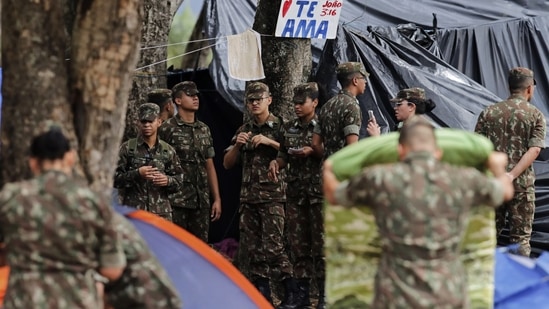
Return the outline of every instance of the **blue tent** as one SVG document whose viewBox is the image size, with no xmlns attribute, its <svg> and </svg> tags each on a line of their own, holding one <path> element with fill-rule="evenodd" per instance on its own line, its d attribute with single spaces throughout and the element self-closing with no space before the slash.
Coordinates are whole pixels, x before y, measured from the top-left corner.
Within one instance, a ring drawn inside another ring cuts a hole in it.
<svg viewBox="0 0 549 309">
<path fill-rule="evenodd" d="M 506 248 L 496 250 L 495 261 L 495 293 L 494 297 L 495 309 L 511 309 L 534 308 L 547 308 L 549 301 L 549 254 L 545 251 L 536 259 L 532 259 L 508 253 Z"/>
<path fill-rule="evenodd" d="M 120 206 L 115 206 L 116 211 L 124 215 L 134 225 L 165 269 L 179 292 L 185 308 L 222 308 L 226 309 L 273 308 L 250 282 L 224 257 L 187 231 L 165 220 L 150 213 L 132 208 Z"/>
</svg>

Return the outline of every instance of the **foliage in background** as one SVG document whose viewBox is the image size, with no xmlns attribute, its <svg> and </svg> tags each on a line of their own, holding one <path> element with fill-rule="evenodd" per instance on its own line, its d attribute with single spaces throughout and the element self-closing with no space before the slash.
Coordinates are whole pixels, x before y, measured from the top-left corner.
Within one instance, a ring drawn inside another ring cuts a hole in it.
<svg viewBox="0 0 549 309">
<path fill-rule="evenodd" d="M 188 41 L 190 37 L 198 17 L 189 6 L 184 6 L 183 10 L 178 10 L 173 19 L 168 40 L 168 56 L 167 67 L 174 66 L 175 69 L 180 69 L 182 60 L 182 57 L 175 57 L 185 53 L 185 51 L 187 44 L 178 44 Z M 171 45 L 176 44 L 178 45 Z"/>
</svg>

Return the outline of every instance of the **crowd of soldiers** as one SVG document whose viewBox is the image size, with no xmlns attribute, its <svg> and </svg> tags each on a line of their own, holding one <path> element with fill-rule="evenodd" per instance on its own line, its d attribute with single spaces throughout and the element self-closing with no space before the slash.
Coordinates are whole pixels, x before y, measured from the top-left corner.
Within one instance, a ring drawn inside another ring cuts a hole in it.
<svg viewBox="0 0 549 309">
<path fill-rule="evenodd" d="M 510 161 L 497 157 L 488 163 L 497 177 L 494 181 L 470 171 L 439 165 L 432 126 L 419 115 L 432 111 L 436 105 L 421 88 L 402 89 L 393 100 L 395 116 L 400 122 L 395 130 L 401 130 L 402 164 L 364 173 L 349 183 L 341 184 L 331 177 L 329 162 L 325 167 L 324 189 L 322 178 L 323 162 L 340 149 L 358 141 L 363 119 L 357 97 L 366 91 L 369 74 L 359 61 L 339 64 L 336 71 L 342 90 L 322 106 L 316 115 L 319 96 L 318 84 L 312 82 L 296 85 L 293 90 L 295 118 L 285 121 L 268 110 L 273 98 L 267 84 L 260 82 L 249 82 L 245 92 L 245 105 L 250 117 L 235 133 L 223 156 L 223 165 L 227 170 L 239 165 L 242 169 L 239 215 L 240 247 L 250 259 L 246 275 L 269 302 L 273 303 L 272 283 L 280 283 L 284 288 L 284 294 L 277 308 L 309 308 L 311 304 L 311 286 L 315 285 L 318 292 L 317 308 L 325 308 L 325 277 L 323 200 L 326 193 L 330 201 L 345 204 L 365 202 L 388 209 L 376 211 L 376 216 L 385 216 L 378 228 L 390 234 L 409 233 L 405 225 L 389 220 L 407 204 L 401 201 L 415 199 L 418 218 L 424 218 L 421 205 L 428 205 L 433 196 L 418 196 L 405 188 L 421 177 L 442 179 L 433 187 L 447 186 L 454 189 L 441 191 L 447 198 L 437 208 L 449 215 L 482 202 L 496 206 L 512 195 L 509 183 L 514 180 L 516 196 L 498 212 L 498 233 L 507 218 L 511 223 L 511 241 L 521 244 L 518 253 L 528 256 L 533 208 L 533 178 L 532 163 L 545 143 L 545 120 L 541 112 L 530 104 L 535 84 L 532 70 L 514 67 L 509 74 L 510 99 L 483 110 L 475 130 L 490 138 L 498 151 L 507 153 Z M 37 177 L 31 181 L 6 186 L 0 196 L 0 221 L 3 240 L 8 246 L 7 255 L 12 271 L 10 290 L 33 296 L 25 298 L 9 293 L 5 308 L 32 308 L 56 298 L 56 308 L 93 307 L 101 300 L 93 285 L 100 278 L 104 279 L 105 298 L 113 308 L 126 308 L 128 303 L 141 301 L 143 308 L 177 308 L 181 304 L 168 278 L 132 227 L 83 186 L 71 180 L 70 171 L 73 161 L 66 137 L 58 129 L 50 128 L 33 139 L 30 164 Z M 195 117 L 199 107 L 199 92 L 194 82 L 184 81 L 169 89 L 154 89 L 138 110 L 139 136 L 121 144 L 114 180 L 122 204 L 151 212 L 184 228 L 207 243 L 209 223 L 220 218 L 222 209 L 217 176 L 213 163 L 214 151 L 210 128 Z M 405 306 L 431 284 L 410 284 L 405 270 L 387 264 L 376 282 L 376 307 L 383 308 L 389 304 Z M 418 308 L 446 302 L 457 309 L 464 305 L 463 301 L 447 295 L 463 287 L 462 278 L 446 278 L 453 272 L 443 272 L 436 279 L 445 283 L 447 297 L 429 295 L 418 302 Z M 370 117 L 366 127 L 370 136 L 381 135 L 381 130 L 374 117 Z M 381 201 L 375 196 L 391 190 L 396 202 Z M 159 274 L 153 283 L 138 281 L 146 272 Z M 63 246 L 65 257 L 50 255 L 51 247 Z M 402 176 L 401 191 L 394 191 L 395 176 Z M 418 250 L 436 247 L 436 239 L 431 244 L 420 242 Z M 74 249 L 92 235 L 84 251 Z M 437 269 L 460 267 L 442 262 Z M 409 286 L 409 290 L 399 290 L 399 279 Z M 135 286 L 149 287 L 160 292 L 155 294 Z M 57 231 L 47 231 L 46 221 L 56 227 Z M 149 268 L 137 267 L 145 261 L 152 261 Z M 72 215 L 55 216 L 62 209 Z M 65 289 L 77 290 L 70 298 Z M 97 273 L 89 274 L 86 269 L 100 269 Z M 426 236 L 413 230 L 419 240 Z M 460 234 L 461 224 L 451 231 Z M 44 274 L 44 269 L 54 269 L 53 273 Z M 393 183 L 390 189 L 380 185 Z M 44 205 L 53 205 L 50 213 Z M 56 239 L 66 244 L 51 243 Z M 393 252 L 396 256 L 409 253 Z M 20 239 L 13 235 L 28 235 Z M 65 192 L 79 192 L 73 196 Z"/>
</svg>

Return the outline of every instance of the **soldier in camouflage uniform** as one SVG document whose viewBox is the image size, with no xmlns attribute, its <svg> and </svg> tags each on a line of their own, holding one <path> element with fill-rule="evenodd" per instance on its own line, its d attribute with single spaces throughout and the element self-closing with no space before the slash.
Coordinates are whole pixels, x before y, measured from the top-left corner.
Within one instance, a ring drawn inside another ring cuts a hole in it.
<svg viewBox="0 0 549 309">
<path fill-rule="evenodd" d="M 433 127 L 428 121 L 419 117 L 415 117 L 404 124 L 400 133 L 398 150 L 401 162 L 394 164 L 373 166 L 364 170 L 344 183 L 339 183 L 331 170 L 329 159 L 324 167 L 324 193 L 329 202 L 344 205 L 367 205 L 372 208 L 381 239 L 382 252 L 375 282 L 373 308 L 468 308 L 465 273 L 459 257 L 461 238 L 466 227 L 469 211 L 473 207 L 483 205 L 495 207 L 512 198 L 513 190 L 511 182 L 505 174 L 506 155 L 502 153 L 492 153 L 487 160 L 487 166 L 497 178 L 488 178 L 476 169 L 453 166 L 439 161 L 442 154 L 437 148 Z"/>
<path fill-rule="evenodd" d="M 123 308 L 140 309 L 155 309 L 159 308 L 168 309 L 180 309 L 182 306 L 178 293 L 172 283 L 163 267 L 152 253 L 145 242 L 131 223 L 121 215 L 117 214 L 113 217 L 113 223 L 121 237 L 122 245 L 127 261 L 127 265 L 121 277 L 117 281 L 110 282 L 105 285 L 105 303 L 115 309 Z"/>
<path fill-rule="evenodd" d="M 280 144 L 280 148 L 276 160 L 271 161 L 269 168 L 269 176 L 273 181 L 278 181 L 277 177 L 280 169 L 287 167 L 286 181 L 287 185 L 286 196 L 286 230 L 290 256 L 293 266 L 299 292 L 297 299 L 300 306 L 310 306 L 309 292 L 310 280 L 315 278 L 320 292 L 319 300 L 324 301 L 325 261 L 323 253 L 324 239 L 324 231 L 322 211 L 323 205 L 323 194 L 320 180 L 321 158 L 315 157 L 311 146 L 313 130 L 317 122 L 315 111 L 318 101 L 318 87 L 316 83 L 312 82 L 299 85 L 294 88 L 294 109 L 297 117 L 284 125 L 284 132 Z"/>
<path fill-rule="evenodd" d="M 110 280 L 116 280 L 121 275 L 126 263 L 119 236 L 113 225 L 113 211 L 108 202 L 89 190 L 86 185 L 71 177 L 73 165 L 76 159 L 76 153 L 70 149 L 69 141 L 59 127 L 47 125 L 45 129 L 32 139 L 30 151 L 30 167 L 35 177 L 30 180 L 5 185 L 0 195 L 0 236 L 7 249 L 7 262 L 10 267 L 9 283 L 4 303 L 4 309 L 19 308 L 43 308 L 60 309 L 87 308 L 92 309 L 101 308 L 103 303 L 96 285 L 97 272 Z"/>
<path fill-rule="evenodd" d="M 158 88 L 159 89 L 154 89 L 147 94 L 147 102 L 155 103 L 159 106 L 160 110 L 159 117 L 163 123 L 164 122 L 175 115 L 175 108 L 172 99 L 172 92 L 170 89 Z"/>
<path fill-rule="evenodd" d="M 399 91 L 396 97 L 390 100 L 390 101 L 394 103 L 394 107 L 395 117 L 399 122 L 396 126 L 393 131 L 399 131 L 403 124 L 407 119 L 417 115 L 421 115 L 432 111 L 437 105 L 430 99 L 426 98 L 425 90 L 423 88 L 413 87 L 414 88 L 403 89 Z M 374 118 L 368 120 L 367 132 L 368 132 L 370 136 L 378 136 L 381 134 L 379 126 Z"/>
<path fill-rule="evenodd" d="M 199 107 L 198 90 L 195 83 L 191 81 L 185 81 L 176 85 L 172 89 L 173 100 L 178 107 L 177 114 L 162 125 L 159 130 L 159 136 L 175 148 L 183 169 L 184 183 L 182 190 L 170 196 L 173 210 L 173 222 L 199 238 L 206 243 L 208 242 L 209 222 L 218 220 L 221 215 L 221 202 L 216 171 L 213 160 L 215 154 L 212 137 L 208 126 L 195 118 Z M 213 201 L 209 201 L 211 192 Z"/>
<path fill-rule="evenodd" d="M 338 80 L 343 89 L 334 97 L 329 100 L 322 106 L 318 115 L 319 122 L 314 131 L 312 146 L 317 156 L 324 154 L 324 159 L 345 146 L 358 141 L 359 133 L 362 123 L 362 116 L 358 100 L 357 101 L 356 96 L 364 93 L 367 85 L 367 78 L 369 74 L 360 62 L 348 62 L 339 65 L 336 70 Z"/>
<path fill-rule="evenodd" d="M 506 100 L 488 107 L 479 115 L 475 131 L 487 137 L 493 142 L 495 149 L 508 154 L 509 158 L 509 164 L 507 168 L 507 174 L 514 182 L 516 194 L 512 200 L 496 210 L 496 223 L 497 234 L 498 236 L 508 221 L 510 242 L 519 244 L 518 254 L 529 256 L 531 251 L 530 242 L 535 205 L 535 189 L 534 184 L 535 176 L 532 164 L 545 144 L 546 128 L 546 121 L 543 115 L 536 107 L 529 103 L 534 94 L 535 82 L 532 71 L 526 68 L 518 67 L 510 70 L 508 80 L 511 96 Z"/>
<path fill-rule="evenodd" d="M 168 195 L 182 190 L 183 178 L 183 171 L 174 149 L 169 144 L 157 138 L 157 130 L 161 123 L 159 117 L 159 106 L 153 103 L 146 103 L 139 106 L 140 135 L 123 143 L 120 148 L 119 159 L 114 178 L 114 186 L 121 190 L 121 199 L 123 204 L 154 213 L 170 221 L 172 220 L 172 209 Z"/>
<path fill-rule="evenodd" d="M 280 279 L 284 282 L 285 290 L 285 298 L 279 308 L 296 308 L 296 284 L 293 275 L 293 268 L 286 251 L 283 237 L 285 218 L 284 203 L 286 199 L 285 194 L 285 182 L 281 178 L 277 183 L 268 178 L 268 167 L 271 160 L 276 159 L 282 136 L 282 120 L 268 111 L 272 100 L 268 86 L 260 82 L 253 82 L 248 85 L 245 95 L 247 108 L 251 116 L 251 120 L 243 124 L 237 131 L 225 153 L 223 164 L 225 168 L 230 169 L 238 163 L 242 163 L 242 181 L 240 197 L 240 231 L 241 239 L 247 240 L 248 253 L 250 260 L 250 280 L 267 299 L 272 302 L 269 279 L 280 270 Z"/>
</svg>

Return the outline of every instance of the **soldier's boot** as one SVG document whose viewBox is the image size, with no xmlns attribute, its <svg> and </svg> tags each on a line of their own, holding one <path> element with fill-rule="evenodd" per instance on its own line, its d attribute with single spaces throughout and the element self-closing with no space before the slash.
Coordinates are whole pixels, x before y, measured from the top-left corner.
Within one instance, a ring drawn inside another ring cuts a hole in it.
<svg viewBox="0 0 549 309">
<path fill-rule="evenodd" d="M 268 278 L 258 278 L 253 281 L 253 284 L 257 289 L 265 298 L 270 304 L 274 304 L 273 303 L 271 295 L 270 283 Z"/>
<path fill-rule="evenodd" d="M 293 278 L 288 278 L 283 281 L 285 290 L 285 293 L 284 298 L 281 303 L 277 308 L 278 309 L 297 309 L 301 307 L 298 303 L 298 290 L 296 282 L 297 281 Z"/>
<path fill-rule="evenodd" d="M 306 278 L 302 278 L 304 279 L 298 279 L 297 282 L 297 289 L 298 291 L 297 296 L 297 300 L 298 308 L 310 308 L 311 303 L 310 300 L 310 279 Z"/>
<path fill-rule="evenodd" d="M 318 301 L 316 309 L 325 309 L 326 307 L 325 288 L 325 278 L 319 278 L 317 281 L 318 285 L 318 289 L 319 293 L 318 297 Z"/>
</svg>

